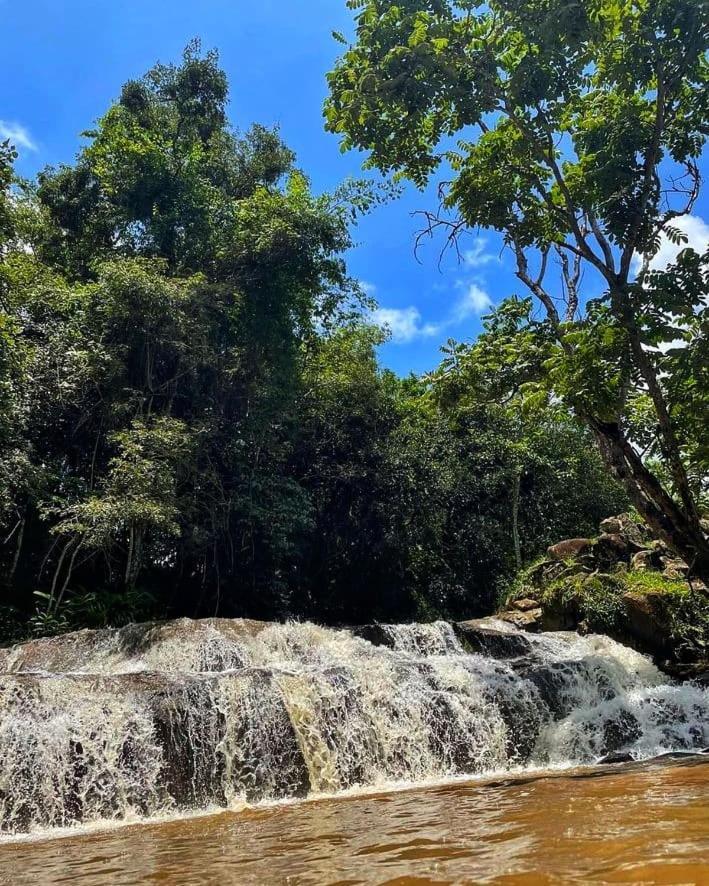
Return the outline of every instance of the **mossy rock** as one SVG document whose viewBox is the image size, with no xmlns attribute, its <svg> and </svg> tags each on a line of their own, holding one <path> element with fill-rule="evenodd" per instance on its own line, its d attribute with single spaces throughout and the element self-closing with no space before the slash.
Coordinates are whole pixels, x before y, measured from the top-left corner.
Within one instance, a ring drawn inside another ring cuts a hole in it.
<svg viewBox="0 0 709 886">
<path fill-rule="evenodd" d="M 623 610 L 621 598 L 623 591 L 622 580 L 617 576 L 605 573 L 584 574 L 578 573 L 555 580 L 547 587 L 542 595 L 543 625 L 546 630 L 562 630 L 576 629 L 582 622 L 587 630 L 600 633 L 614 633 L 621 629 Z"/>
</svg>

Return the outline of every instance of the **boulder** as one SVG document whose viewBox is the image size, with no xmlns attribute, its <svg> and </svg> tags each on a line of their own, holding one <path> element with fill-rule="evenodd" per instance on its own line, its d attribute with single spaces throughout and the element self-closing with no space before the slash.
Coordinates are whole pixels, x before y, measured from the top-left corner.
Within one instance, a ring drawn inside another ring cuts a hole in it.
<svg viewBox="0 0 709 886">
<path fill-rule="evenodd" d="M 689 571 L 689 567 L 683 560 L 676 558 L 664 557 L 663 562 L 664 568 L 662 574 L 664 578 L 673 581 L 680 581 L 686 579 Z"/>
<path fill-rule="evenodd" d="M 607 764 L 617 764 L 621 763 L 634 762 L 635 758 L 630 752 L 624 751 L 615 751 L 605 755 L 598 760 L 598 764 L 606 765 Z"/>
<path fill-rule="evenodd" d="M 511 604 L 512 608 L 524 612 L 541 607 L 538 601 L 530 597 L 526 597 L 521 599 L 516 600 Z"/>
<path fill-rule="evenodd" d="M 574 538 L 565 540 L 551 546 L 547 550 L 547 557 L 554 561 L 564 561 L 577 559 L 591 554 L 593 546 L 593 542 L 587 538 Z"/>
<path fill-rule="evenodd" d="M 472 651 L 484 654 L 497 659 L 509 659 L 524 656 L 530 653 L 532 648 L 530 639 L 523 634 L 510 628 L 506 625 L 502 625 L 494 619 L 476 619 L 464 621 L 455 622 L 453 626 L 458 637 L 464 645 Z"/>
<path fill-rule="evenodd" d="M 600 523 L 599 527 L 602 533 L 615 534 L 620 534 L 623 528 L 623 524 L 620 517 L 610 517 L 605 519 Z"/>
<path fill-rule="evenodd" d="M 655 549 L 644 549 L 633 554 L 631 560 L 631 569 L 635 571 L 648 571 L 660 569 L 663 565 L 660 553 Z"/>
<path fill-rule="evenodd" d="M 624 537 L 619 534 L 603 533 L 596 541 L 594 547 L 594 557 L 598 563 L 605 566 L 612 565 L 621 562 L 628 562 L 630 555 L 630 546 Z"/>
<path fill-rule="evenodd" d="M 537 632 L 541 629 L 542 613 L 542 609 L 539 607 L 525 611 L 513 610 L 507 610 L 497 614 L 497 618 L 508 623 L 513 625 L 519 629 L 531 632 Z"/>
<path fill-rule="evenodd" d="M 622 536 L 630 546 L 639 549 L 646 547 L 652 541 L 652 537 L 648 527 L 644 524 L 640 524 L 629 514 L 625 513 L 607 519 L 601 522 L 600 527 L 601 532 L 607 534 L 617 534 Z"/>
<path fill-rule="evenodd" d="M 664 595 L 659 592 L 649 592 L 627 591 L 621 598 L 625 610 L 627 630 L 631 637 L 643 648 L 657 654 L 667 651 L 670 627 L 666 611 Z"/>
<path fill-rule="evenodd" d="M 524 574 L 525 593 L 529 596 L 531 590 L 539 590 L 566 573 L 570 566 L 561 561 L 556 561 L 547 559 L 540 562 L 526 571 Z"/>
<path fill-rule="evenodd" d="M 394 648 L 394 639 L 391 634 L 384 625 L 377 623 L 358 625 L 350 627 L 351 632 L 355 635 L 365 640 L 375 646 L 382 646 Z"/>
</svg>

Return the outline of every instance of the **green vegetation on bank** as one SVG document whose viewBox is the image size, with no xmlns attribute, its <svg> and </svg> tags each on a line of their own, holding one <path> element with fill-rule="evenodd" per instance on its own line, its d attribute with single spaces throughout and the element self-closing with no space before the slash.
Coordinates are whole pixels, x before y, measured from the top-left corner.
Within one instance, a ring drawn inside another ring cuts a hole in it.
<svg viewBox="0 0 709 886">
<path fill-rule="evenodd" d="M 233 133 L 226 120 L 227 84 L 215 57 L 191 46 L 179 66 L 160 65 L 124 90 L 97 124 L 73 165 L 43 171 L 35 182 L 12 182 L 13 150 L 5 145 L 0 160 L 0 632 L 6 638 L 152 617 L 222 615 L 313 618 L 333 622 L 490 612 L 500 586 L 525 561 L 562 535 L 589 531 L 603 516 L 624 506 L 625 496 L 605 472 L 591 440 L 566 409 L 547 404 L 525 413 L 516 401 L 500 404 L 499 373 L 487 358 L 500 329 L 493 319 L 476 352 L 449 353 L 432 377 L 400 379 L 377 366 L 376 350 L 383 334 L 369 322 L 370 306 L 343 264 L 351 220 L 380 197 L 356 182 L 331 195 L 316 196 L 277 133 L 256 125 L 244 134 Z"/>
</svg>

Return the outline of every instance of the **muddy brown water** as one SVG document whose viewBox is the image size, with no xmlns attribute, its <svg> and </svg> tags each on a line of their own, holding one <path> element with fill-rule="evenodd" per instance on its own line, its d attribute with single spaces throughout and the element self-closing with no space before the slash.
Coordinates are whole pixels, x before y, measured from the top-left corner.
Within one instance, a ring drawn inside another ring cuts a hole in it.
<svg viewBox="0 0 709 886">
<path fill-rule="evenodd" d="M 71 836 L 0 843 L 0 883 L 4 886 L 67 884 L 74 886 L 107 886 L 235 884 L 398 884 L 465 884 L 472 883 L 547 884 L 554 883 L 709 884 L 709 761 L 694 758 L 678 763 L 656 762 L 640 766 L 596 768 L 495 782 L 459 782 L 395 792 L 324 799 L 165 822 L 91 831 Z"/>
</svg>

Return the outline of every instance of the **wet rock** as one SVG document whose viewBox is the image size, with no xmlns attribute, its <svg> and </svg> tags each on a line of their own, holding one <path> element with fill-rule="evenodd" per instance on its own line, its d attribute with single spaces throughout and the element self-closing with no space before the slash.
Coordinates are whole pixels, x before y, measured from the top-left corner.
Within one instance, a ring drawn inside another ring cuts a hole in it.
<svg viewBox="0 0 709 886">
<path fill-rule="evenodd" d="M 573 593 L 567 594 L 558 594 L 551 598 L 546 600 L 542 612 L 542 631 L 560 631 L 575 630 L 582 620 L 582 610 L 580 601 L 577 595 Z"/>
<path fill-rule="evenodd" d="M 394 647 L 394 638 L 388 630 L 386 626 L 378 623 L 371 623 L 373 624 L 360 625 L 349 628 L 353 634 L 363 639 L 376 646 Z"/>
<path fill-rule="evenodd" d="M 617 753 L 638 739 L 642 733 L 638 720 L 630 711 L 621 709 L 617 714 L 604 722 L 603 727 L 603 748 L 606 753 Z"/>
<path fill-rule="evenodd" d="M 25 830 L 28 824 L 62 826 L 100 818 L 119 819 L 130 813 L 153 814 L 162 810 L 224 806 L 232 795 L 251 801 L 305 796 L 310 789 L 309 772 L 280 688 L 269 669 L 252 669 L 224 674 L 181 676 L 151 673 L 108 675 L 73 674 L 69 675 L 23 674 L 7 676 L 0 690 L 2 725 L 0 752 L 4 765 L 0 788 L 9 788 L 0 804 L 0 830 Z"/>
<path fill-rule="evenodd" d="M 556 720 L 565 716 L 570 712 L 572 702 L 566 692 L 569 681 L 569 676 L 576 670 L 577 662 L 558 662 L 546 663 L 532 658 L 518 663 L 514 667 L 520 675 L 532 682 L 537 689 L 542 700 Z"/>
<path fill-rule="evenodd" d="M 630 752 L 624 751 L 615 751 L 605 755 L 596 762 L 603 765 L 608 764 L 617 764 L 621 763 L 634 762 L 635 758 Z"/>
<path fill-rule="evenodd" d="M 457 635 L 464 645 L 472 651 L 484 654 L 497 659 L 508 659 L 526 655 L 531 651 L 531 643 L 528 637 L 521 633 L 508 628 L 503 628 L 493 619 L 480 619 L 457 622 L 453 625 Z"/>
<path fill-rule="evenodd" d="M 496 617 L 500 620 L 513 625 L 519 629 L 535 633 L 541 629 L 542 619 L 542 608 L 535 608 L 524 611 L 514 610 L 509 610 L 498 613 Z"/>
<path fill-rule="evenodd" d="M 552 560 L 557 561 L 563 561 L 576 559 L 591 554 L 593 546 L 592 540 L 586 538 L 576 538 L 565 540 L 551 546 L 547 550 L 547 557 Z"/>
<path fill-rule="evenodd" d="M 134 669 L 140 664 L 149 670 L 191 672 L 224 671 L 245 666 L 249 663 L 245 646 L 269 624 L 253 620 L 212 618 L 197 620 L 185 618 L 171 621 L 132 624 L 120 629 L 87 629 L 58 636 L 28 641 L 11 648 L 5 657 L 6 670 L 13 673 L 37 671 L 60 672 L 103 672 Z"/>
</svg>

